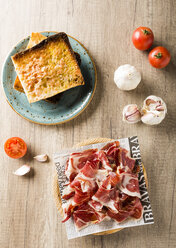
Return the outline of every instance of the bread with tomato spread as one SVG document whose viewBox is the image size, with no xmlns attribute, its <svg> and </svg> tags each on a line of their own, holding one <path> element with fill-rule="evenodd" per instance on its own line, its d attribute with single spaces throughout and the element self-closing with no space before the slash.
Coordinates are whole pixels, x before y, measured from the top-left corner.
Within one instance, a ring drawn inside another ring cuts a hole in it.
<svg viewBox="0 0 176 248">
<path fill-rule="evenodd" d="M 37 102 L 37 101 L 51 97 L 59 93 L 67 90 L 77 86 L 84 85 L 84 79 L 81 72 L 80 68 L 75 55 L 72 49 L 67 36 L 65 33 L 58 33 L 47 38 L 42 41 L 38 44 L 33 47 L 28 49 L 25 51 L 15 54 L 12 58 L 17 74 L 22 85 L 25 93 L 28 99 L 29 103 Z"/>
<path fill-rule="evenodd" d="M 47 37 L 43 35 L 40 33 L 34 33 L 32 32 L 27 48 L 28 49 L 36 45 L 42 41 L 47 38 Z M 24 90 L 22 85 L 20 81 L 18 75 L 16 78 L 13 86 L 15 90 L 19 91 L 24 93 Z"/>
</svg>

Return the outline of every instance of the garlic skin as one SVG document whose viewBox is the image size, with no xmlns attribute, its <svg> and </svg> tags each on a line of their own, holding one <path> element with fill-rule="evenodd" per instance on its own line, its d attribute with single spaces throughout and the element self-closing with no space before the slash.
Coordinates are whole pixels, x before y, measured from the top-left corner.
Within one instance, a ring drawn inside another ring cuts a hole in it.
<svg viewBox="0 0 176 248">
<path fill-rule="evenodd" d="M 40 154 L 42 155 L 38 155 L 33 158 L 35 159 L 39 162 L 46 162 L 48 158 L 48 155 L 46 154 Z"/>
<path fill-rule="evenodd" d="M 129 104 L 131 105 L 126 105 L 123 110 L 123 121 L 128 122 L 126 123 L 133 124 L 139 122 L 141 119 L 141 114 L 136 104 Z"/>
<path fill-rule="evenodd" d="M 126 64 L 121 66 L 115 71 L 114 76 L 114 81 L 117 86 L 119 89 L 127 91 L 135 89 L 137 87 L 141 80 L 141 74 L 135 67 L 128 64 Z"/>
<path fill-rule="evenodd" d="M 142 111 L 142 114 L 141 121 L 146 124 L 151 125 L 156 125 L 162 122 L 162 121 L 165 117 L 167 112 L 167 108 L 165 102 L 159 97 L 152 95 L 150 96 L 148 96 L 144 101 L 143 107 L 141 113 Z"/>
<path fill-rule="evenodd" d="M 13 174 L 18 176 L 22 176 L 30 172 L 30 166 L 26 165 L 24 165 L 22 166 L 14 172 L 13 173 Z"/>
</svg>

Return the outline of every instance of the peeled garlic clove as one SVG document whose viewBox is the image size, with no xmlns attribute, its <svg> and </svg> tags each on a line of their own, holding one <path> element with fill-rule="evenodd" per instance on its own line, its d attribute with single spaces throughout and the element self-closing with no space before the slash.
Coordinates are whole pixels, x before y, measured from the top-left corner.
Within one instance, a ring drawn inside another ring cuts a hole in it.
<svg viewBox="0 0 176 248">
<path fill-rule="evenodd" d="M 24 165 L 22 166 L 14 172 L 13 173 L 13 174 L 18 176 L 22 176 L 26 174 L 30 171 L 30 166 L 26 165 Z"/>
<path fill-rule="evenodd" d="M 136 104 L 129 104 L 131 105 L 126 105 L 123 110 L 123 120 L 128 123 L 132 123 L 131 124 L 139 122 L 141 119 L 141 114 Z"/>
<path fill-rule="evenodd" d="M 159 97 L 151 95 L 144 100 L 144 104 L 142 110 L 142 114 L 141 121 L 146 124 L 151 125 L 156 125 L 160 123 L 164 119 L 167 112 L 167 108 L 165 102 Z"/>
<path fill-rule="evenodd" d="M 33 158 L 40 162 L 46 162 L 48 158 L 47 154 L 40 154 L 42 155 L 38 155 Z"/>
<path fill-rule="evenodd" d="M 135 67 L 128 64 L 126 64 L 121 66 L 115 71 L 114 76 L 114 81 L 118 88 L 122 90 L 126 90 L 127 91 L 135 89 L 137 87 L 141 80 L 141 74 Z"/>
</svg>

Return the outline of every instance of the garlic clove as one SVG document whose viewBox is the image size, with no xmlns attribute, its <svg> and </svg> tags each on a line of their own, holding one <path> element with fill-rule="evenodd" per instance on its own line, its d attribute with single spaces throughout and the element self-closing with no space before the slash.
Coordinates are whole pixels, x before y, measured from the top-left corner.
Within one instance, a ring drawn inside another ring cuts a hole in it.
<svg viewBox="0 0 176 248">
<path fill-rule="evenodd" d="M 156 121 L 156 119 L 155 114 L 151 113 L 152 112 L 147 112 L 146 114 L 141 117 L 141 121 L 146 124 L 150 125 L 154 125 Z"/>
<path fill-rule="evenodd" d="M 38 155 L 33 158 L 40 162 L 46 162 L 48 158 L 48 155 L 46 154 L 40 154 L 42 155 Z"/>
<path fill-rule="evenodd" d="M 131 123 L 131 124 L 139 122 L 141 119 L 141 114 L 136 104 L 129 104 L 131 105 L 126 105 L 123 110 L 123 121 L 128 122 L 126 123 Z"/>
<path fill-rule="evenodd" d="M 14 172 L 13 173 L 13 174 L 18 176 L 22 176 L 28 173 L 29 173 L 30 169 L 30 166 L 26 165 L 24 165 L 22 166 Z"/>
<path fill-rule="evenodd" d="M 152 99 L 147 99 L 146 101 L 146 105 L 149 106 L 151 104 L 155 104 L 157 102 Z"/>
<path fill-rule="evenodd" d="M 165 102 L 159 97 L 151 95 L 152 96 L 147 97 L 144 101 L 143 107 L 142 110 L 142 114 L 141 121 L 146 124 L 151 125 L 156 125 L 160 123 L 165 117 L 167 112 L 167 108 Z"/>
<path fill-rule="evenodd" d="M 158 111 L 164 111 L 164 107 L 160 105 L 161 106 L 157 106 L 156 109 Z"/>
<path fill-rule="evenodd" d="M 117 68 L 117 69 L 114 74 L 114 81 L 118 88 L 122 90 L 126 90 L 127 91 L 135 89 L 137 87 L 141 80 L 141 74 L 135 67 L 128 64 L 126 64 Z"/>
</svg>

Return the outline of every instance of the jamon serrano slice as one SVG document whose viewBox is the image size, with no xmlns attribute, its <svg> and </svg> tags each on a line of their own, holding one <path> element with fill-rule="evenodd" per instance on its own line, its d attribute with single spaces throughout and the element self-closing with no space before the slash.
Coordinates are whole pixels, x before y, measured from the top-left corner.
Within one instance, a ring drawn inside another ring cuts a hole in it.
<svg viewBox="0 0 176 248">
<path fill-rule="evenodd" d="M 88 202 L 90 200 L 91 196 L 89 192 L 83 192 L 77 189 L 76 188 L 74 196 L 67 201 L 67 202 L 62 205 L 64 213 L 65 216 L 63 221 L 61 222 L 64 222 L 68 220 L 72 215 L 74 211 L 74 209 L 78 206 L 82 205 L 84 203 Z"/>
<path fill-rule="evenodd" d="M 63 223 L 66 222 L 72 215 L 74 207 L 75 209 L 75 204 L 73 200 L 73 198 L 69 199 L 66 203 L 62 204 L 62 206 L 64 214 L 64 219 L 62 221 Z"/>
<path fill-rule="evenodd" d="M 120 163 L 119 172 L 125 172 L 132 173 L 135 167 L 135 163 L 136 163 L 135 159 L 134 159 L 129 156 L 129 152 L 126 149 L 120 148 L 119 155 L 118 153 L 118 158 Z"/>
<path fill-rule="evenodd" d="M 115 142 L 111 142 L 105 145 L 101 150 L 103 150 L 107 155 L 111 155 L 114 150 L 115 149 L 119 147 L 120 145 L 121 144 L 117 141 L 113 141 Z"/>
<path fill-rule="evenodd" d="M 122 222 L 123 221 L 129 217 L 131 216 L 132 217 L 137 219 L 141 218 L 143 208 L 139 198 L 135 197 L 127 197 L 127 199 L 120 204 L 122 205 L 119 205 L 119 209 L 118 213 L 114 213 L 109 209 L 108 208 L 107 215 L 113 219 L 118 222 Z"/>
<path fill-rule="evenodd" d="M 104 213 L 101 213 L 94 210 L 90 205 L 85 203 L 85 204 L 80 205 L 76 211 L 74 211 L 73 216 L 73 217 L 77 230 L 84 228 L 91 223 L 98 223 L 102 221 L 106 216 Z"/>
<path fill-rule="evenodd" d="M 104 206 L 111 209 L 112 211 L 117 212 L 116 205 L 119 200 L 119 190 L 115 187 L 119 181 L 119 176 L 112 172 L 111 173 L 107 178 L 102 184 L 99 188 L 98 190 L 92 198 L 92 200 L 98 202 Z"/>
<path fill-rule="evenodd" d="M 119 146 L 119 142 L 117 141 L 109 143 L 101 149 L 105 153 L 111 167 L 114 171 L 115 171 L 120 164 L 119 161 L 119 153 L 120 151 Z"/>
<path fill-rule="evenodd" d="M 139 183 L 137 175 L 124 172 L 120 174 L 121 179 L 119 185 L 119 189 L 124 193 L 130 196 L 135 196 L 139 198 L 141 198 L 140 192 L 139 189 Z"/>
<path fill-rule="evenodd" d="M 86 177 L 90 178 L 94 178 L 96 173 L 97 173 L 97 171 L 99 168 L 99 160 L 90 160 L 92 161 L 87 161 L 83 167 L 80 171 L 80 173 L 84 175 Z"/>
<path fill-rule="evenodd" d="M 97 186 L 96 181 L 91 178 L 89 178 L 89 180 L 82 175 L 80 174 L 78 174 L 75 178 L 70 184 L 70 187 L 73 189 L 77 189 L 83 192 L 92 192 L 92 194 L 96 192 Z"/>
<path fill-rule="evenodd" d="M 104 153 L 106 157 L 107 158 L 110 165 L 114 172 L 118 167 L 118 172 L 132 172 L 135 166 L 135 159 L 134 159 L 129 156 L 129 152 L 126 149 L 122 148 L 119 147 L 119 142 L 115 142 L 117 141 L 109 143 L 101 149 Z"/>
<path fill-rule="evenodd" d="M 90 149 L 82 152 L 76 153 L 72 153 L 70 156 L 66 166 L 65 173 L 68 179 L 70 179 L 71 176 L 74 172 L 74 174 L 78 174 L 80 169 L 82 169 L 87 161 L 93 160 L 97 158 L 98 156 L 98 152 L 97 154 L 98 149 Z"/>
<path fill-rule="evenodd" d="M 112 168 L 110 163 L 104 151 L 100 150 L 99 153 L 99 160 L 101 161 L 102 167 L 102 168 L 107 170 L 108 171 L 112 171 Z"/>
<path fill-rule="evenodd" d="M 95 181 L 93 180 L 86 180 L 80 176 L 78 175 L 70 185 L 71 188 L 74 189 L 75 193 L 73 199 L 73 200 L 77 206 L 78 205 L 82 204 L 82 203 L 90 200 L 91 196 L 95 193 L 98 188 L 98 187 Z"/>
<path fill-rule="evenodd" d="M 102 205 L 101 203 L 97 201 L 91 200 L 91 202 L 90 200 L 88 204 L 96 211 L 101 211 L 103 207 L 103 203 Z"/>
<path fill-rule="evenodd" d="M 63 199 L 68 200 L 72 197 L 73 197 L 75 193 L 74 189 L 69 186 L 71 185 L 68 185 L 68 186 L 64 188 L 62 196 Z"/>
<path fill-rule="evenodd" d="M 118 184 L 119 184 L 119 183 L 121 179 L 120 175 L 114 172 L 110 172 L 107 178 L 105 179 L 107 180 L 104 180 L 102 185 L 104 188 L 108 188 L 110 189 L 114 187 Z"/>
</svg>

